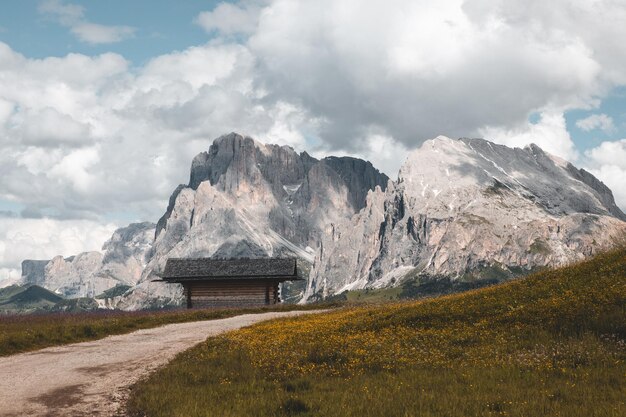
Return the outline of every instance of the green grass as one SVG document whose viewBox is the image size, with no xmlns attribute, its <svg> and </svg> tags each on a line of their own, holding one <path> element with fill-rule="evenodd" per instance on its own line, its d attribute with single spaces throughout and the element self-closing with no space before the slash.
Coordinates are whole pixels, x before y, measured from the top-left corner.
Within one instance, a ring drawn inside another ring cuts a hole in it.
<svg viewBox="0 0 626 417">
<path fill-rule="evenodd" d="M 95 297 L 97 299 L 102 299 L 111 298 L 122 295 L 130 289 L 132 288 L 131 286 L 123 284 L 118 284 L 118 285 L 103 292 Z"/>
<path fill-rule="evenodd" d="M 448 416 L 521 416 L 624 417 L 626 413 L 626 249 L 620 249 L 566 268 L 540 272 L 517 281 L 454 295 L 418 301 L 352 307 L 322 314 L 270 321 L 213 338 L 181 354 L 168 365 L 134 386 L 127 411 L 130 416 Z"/>
<path fill-rule="evenodd" d="M 50 310 L 58 303 L 64 300 L 62 297 L 38 285 L 22 286 L 13 285 L 0 290 L 0 314 L 7 313 L 25 313 L 40 310 Z"/>
<path fill-rule="evenodd" d="M 308 306 L 288 305 L 279 305 L 272 307 L 237 309 L 203 310 L 190 310 L 180 309 L 172 310 L 127 312 L 106 310 L 102 311 L 71 313 L 54 313 L 23 315 L 0 315 L 0 356 L 4 356 L 38 349 L 53 346 L 98 339 L 111 335 L 128 333 L 140 329 L 155 327 L 167 324 L 194 321 L 219 319 L 241 314 L 274 311 L 282 311 L 323 308 L 331 305 L 312 305 Z"/>
<path fill-rule="evenodd" d="M 337 302 L 342 302 L 348 305 L 356 305 L 364 303 L 382 303 L 401 299 L 402 287 L 398 286 L 398 287 L 375 289 L 366 289 L 345 291 L 328 299 Z"/>
</svg>

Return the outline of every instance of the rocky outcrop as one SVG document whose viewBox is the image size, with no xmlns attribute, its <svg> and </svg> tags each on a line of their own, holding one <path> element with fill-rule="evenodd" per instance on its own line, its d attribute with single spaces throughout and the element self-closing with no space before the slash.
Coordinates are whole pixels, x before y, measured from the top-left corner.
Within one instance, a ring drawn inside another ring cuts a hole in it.
<svg viewBox="0 0 626 417">
<path fill-rule="evenodd" d="M 578 169 L 571 164 L 569 162 L 566 167 L 567 171 L 571 174 L 572 177 L 584 183 L 596 192 L 596 196 L 607 210 L 614 216 L 622 220 L 626 221 L 626 215 L 619 209 L 615 203 L 613 195 L 611 191 L 607 186 L 586 170 L 582 169 Z"/>
<path fill-rule="evenodd" d="M 202 152 L 192 160 L 189 185 L 179 186 L 172 195 L 166 213 L 159 221 L 157 235 L 162 231 L 173 210 L 177 198 L 184 187 L 196 191 L 202 182 L 207 182 L 218 191 L 230 196 L 241 197 L 242 193 L 250 191 L 264 197 L 262 203 L 270 206 L 270 220 L 273 230 L 303 246 L 317 243 L 316 223 L 320 222 L 321 200 L 334 205 L 342 205 L 336 211 L 353 214 L 364 206 L 366 193 L 377 185 L 386 188 L 388 177 L 377 170 L 369 162 L 349 157 L 329 157 L 319 161 L 304 152 L 299 154 L 288 146 L 266 145 L 234 132 L 216 139 L 207 152 Z M 348 202 L 336 201 L 337 194 L 348 193 Z"/>
<path fill-rule="evenodd" d="M 175 205 L 176 199 L 181 191 L 188 186 L 183 184 L 179 184 L 170 197 L 168 201 L 168 205 L 165 212 L 158 221 L 156 225 L 155 234 L 155 239 L 165 227 L 167 221 L 170 217 Z"/>
<path fill-rule="evenodd" d="M 143 270 L 148 262 L 152 245 L 155 228 L 155 224 L 150 222 L 144 222 L 140 223 L 134 223 L 122 228 L 117 229 L 112 236 L 103 246 L 104 255 L 101 267 L 95 275 L 99 277 L 108 277 L 116 280 L 120 283 L 131 285 L 136 284 L 141 277 Z"/>
<path fill-rule="evenodd" d="M 24 260 L 22 264 L 22 284 L 36 284 L 69 298 L 86 297 L 93 297 L 119 284 L 135 285 L 141 277 L 153 239 L 155 227 L 153 223 L 145 222 L 131 224 L 115 231 L 112 236 L 103 246 L 103 252 L 87 252 L 66 258 L 58 256 L 51 260 L 41 261 Z"/>
<path fill-rule="evenodd" d="M 45 269 L 46 265 L 51 261 L 49 260 L 25 260 L 21 262 L 22 280 L 31 284 L 36 285 L 41 285 L 45 279 Z"/>
<path fill-rule="evenodd" d="M 70 297 L 92 296 L 116 286 L 123 289 L 99 301 L 102 307 L 132 309 L 158 307 L 178 302 L 182 296 L 181 287 L 157 282 L 168 257 L 244 257 L 295 256 L 300 258 L 301 275 L 310 277 L 306 284 L 294 283 L 282 286 L 282 298 L 292 301 L 323 298 L 350 289 L 387 287 L 410 281 L 427 282 L 445 277 L 462 288 L 482 282 L 493 282 L 514 277 L 540 267 L 561 265 L 583 258 L 621 242 L 626 235 L 626 217 L 615 204 L 611 191 L 588 172 L 580 170 L 532 145 L 523 149 L 503 147 L 481 139 L 452 139 L 441 137 L 426 142 L 408 157 L 394 182 L 365 161 L 347 157 L 329 157 L 319 160 L 286 146 L 264 144 L 234 132 L 215 140 L 207 152 L 200 153 L 192 161 L 189 183 L 176 187 L 158 224 L 138 223 L 117 230 L 100 252 L 91 252 L 68 258 L 57 257 L 49 261 L 23 261 L 23 283 L 35 283 Z"/>
<path fill-rule="evenodd" d="M 360 159 L 348 157 L 337 157 L 331 156 L 323 159 L 322 161 L 337 173 L 348 186 L 349 190 L 348 198 L 351 204 L 360 211 L 365 205 L 368 191 L 374 189 L 378 186 L 384 191 L 387 186 L 388 178 L 380 174 L 369 161 L 364 161 Z"/>
<path fill-rule="evenodd" d="M 408 280 L 426 281 L 444 276 L 458 281 L 501 280 L 541 267 L 562 265 L 585 257 L 612 246 L 626 237 L 626 223 L 622 221 L 623 215 L 615 205 L 610 190 L 589 174 L 572 169 L 571 165 L 544 152 L 536 146 L 512 149 L 480 139 L 452 139 L 441 137 L 426 142 L 409 156 L 400 171 L 398 180 L 385 191 L 378 189 L 368 194 L 366 207 L 350 220 L 329 224 L 316 256 L 305 296 L 307 300 L 318 299 L 350 289 L 373 288 L 397 285 Z"/>
<path fill-rule="evenodd" d="M 312 262 L 314 250 L 318 245 L 327 224 L 349 219 L 364 206 L 367 191 L 378 185 L 386 187 L 388 177 L 376 170 L 370 163 L 353 158 L 328 158 L 317 160 L 304 152 L 298 153 L 288 146 L 266 145 L 236 133 L 232 133 L 216 139 L 207 152 L 197 155 L 192 162 L 189 185 L 176 188 L 166 212 L 159 222 L 149 262 L 143 273 L 140 286 L 120 304 L 125 308 L 140 307 L 148 293 L 155 303 L 166 303 L 180 298 L 181 292 L 179 287 L 151 282 L 157 279 L 168 257 L 240 257 L 295 256 L 306 262 Z M 302 296 L 291 294 L 304 289 L 288 286 L 283 298 Z"/>
<path fill-rule="evenodd" d="M 95 277 L 96 273 L 102 264 L 103 255 L 99 252 L 85 252 L 78 255 L 65 259 L 61 256 L 56 256 L 45 265 L 43 287 L 67 298 L 93 297 L 99 293 L 115 285 L 115 280 L 109 278 Z"/>
</svg>

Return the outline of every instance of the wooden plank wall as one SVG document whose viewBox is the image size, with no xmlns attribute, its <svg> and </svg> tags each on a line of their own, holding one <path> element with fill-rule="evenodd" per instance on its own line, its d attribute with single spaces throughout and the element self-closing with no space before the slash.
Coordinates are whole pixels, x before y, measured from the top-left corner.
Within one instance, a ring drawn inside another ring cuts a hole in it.
<svg viewBox="0 0 626 417">
<path fill-rule="evenodd" d="M 255 280 L 245 280 L 233 281 L 207 281 L 189 282 L 184 284 L 189 308 L 224 307 L 243 307 L 262 306 L 279 302 L 278 291 L 278 282 Z"/>
</svg>

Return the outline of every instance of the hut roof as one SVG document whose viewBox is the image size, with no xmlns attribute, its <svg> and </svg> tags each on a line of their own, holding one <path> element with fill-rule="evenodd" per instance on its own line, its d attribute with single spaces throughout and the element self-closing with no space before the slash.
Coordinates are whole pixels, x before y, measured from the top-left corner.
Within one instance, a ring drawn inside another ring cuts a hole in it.
<svg viewBox="0 0 626 417">
<path fill-rule="evenodd" d="M 293 280 L 298 280 L 296 264 L 296 258 L 272 258 L 250 259 L 243 258 L 233 259 L 187 258 L 168 258 L 162 278 L 167 281 L 176 281 L 180 279 L 224 279 L 275 278 Z"/>
</svg>

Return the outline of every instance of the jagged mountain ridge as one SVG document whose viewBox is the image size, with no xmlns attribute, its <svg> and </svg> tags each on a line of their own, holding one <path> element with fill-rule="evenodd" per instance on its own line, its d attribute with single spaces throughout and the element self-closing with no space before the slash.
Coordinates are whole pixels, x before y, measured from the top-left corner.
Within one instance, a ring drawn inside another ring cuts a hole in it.
<svg viewBox="0 0 626 417">
<path fill-rule="evenodd" d="M 615 205 L 611 191 L 592 175 L 550 155 L 533 145 L 518 150 L 479 139 L 451 139 L 442 137 L 429 141 L 409 155 L 396 181 L 390 181 L 367 161 L 346 157 L 329 157 L 319 160 L 285 146 L 266 145 L 234 132 L 216 139 L 207 152 L 199 153 L 192 161 L 189 183 L 175 188 L 164 214 L 141 245 L 145 267 L 128 293 L 107 301 L 106 306 L 131 309 L 175 303 L 181 296 L 180 287 L 155 283 L 168 257 L 236 257 L 297 256 L 313 263 L 304 299 L 313 300 L 350 289 L 396 285 L 407 279 L 428 279 L 446 276 L 456 280 L 479 280 L 495 274 L 499 280 L 546 265 L 561 265 L 610 246 L 626 232 L 623 212 Z M 34 261 L 23 265 L 23 276 L 36 277 L 43 264 Z M 107 250 L 99 263 L 130 255 L 126 250 Z M 84 283 L 96 278 L 96 274 L 75 274 L 76 282 Z M 57 264 L 92 259 L 83 254 Z M 43 280 L 54 284 L 54 273 Z M 120 233 L 120 241 L 128 241 L 128 234 Z M 57 272 L 68 268 L 55 267 Z"/>
<path fill-rule="evenodd" d="M 367 191 L 379 186 L 383 189 L 387 187 L 388 177 L 377 170 L 369 162 L 347 157 L 339 158 L 331 157 L 318 160 L 303 152 L 299 154 L 287 146 L 267 145 L 232 132 L 215 140 L 208 152 L 202 152 L 194 158 L 191 168 L 190 180 L 187 186 L 179 185 L 172 195 L 166 212 L 157 224 L 152 256 L 157 257 L 162 253 L 170 250 L 184 240 L 184 234 L 207 223 L 214 229 L 216 224 L 222 223 L 228 234 L 217 240 L 215 235 L 212 244 L 221 243 L 214 252 L 212 248 L 196 249 L 199 255 L 209 256 L 216 252 L 230 257 L 228 247 L 252 248 L 248 253 L 234 253 L 239 256 L 258 256 L 269 250 L 266 236 L 257 236 L 254 232 L 259 226 L 255 221 L 262 220 L 274 240 L 301 254 L 307 246 L 316 246 L 320 238 L 321 225 L 330 219 L 349 218 L 364 206 Z M 219 210 L 229 221 L 225 224 L 216 219 L 212 222 L 205 221 L 216 216 L 206 210 Z M 234 241 L 233 234 L 239 231 L 250 233 L 254 239 Z M 215 231 L 201 230 L 214 235 Z M 239 241 L 247 242 L 237 247 Z M 293 249 L 294 243 L 300 249 Z"/>
<path fill-rule="evenodd" d="M 330 225 L 317 253 L 304 299 L 318 299 L 350 289 L 375 288 L 396 285 L 408 279 L 427 280 L 445 277 L 457 280 L 505 279 L 540 267 L 562 265 L 610 247 L 626 237 L 626 218 L 616 205 L 609 189 L 589 173 L 577 169 L 567 162 L 546 153 L 533 144 L 522 149 L 497 145 L 482 139 L 453 139 L 440 137 L 428 141 L 410 154 L 400 170 L 398 180 L 385 191 L 377 189 L 368 195 L 366 207 L 350 220 Z"/>
<path fill-rule="evenodd" d="M 208 152 L 202 152 L 193 159 L 188 186 L 179 185 L 170 198 L 168 208 L 157 224 L 156 237 L 163 229 L 170 216 L 177 198 L 182 190 L 188 188 L 196 191 L 202 182 L 207 181 L 219 191 L 236 195 L 249 184 L 258 185 L 263 181 L 277 201 L 287 199 L 291 208 L 272 211 L 270 220 L 275 231 L 287 235 L 298 244 L 308 244 L 313 242 L 307 232 L 302 232 L 310 222 L 303 213 L 312 200 L 321 196 L 326 191 L 317 189 L 320 180 L 327 180 L 330 186 L 337 189 L 346 186 L 348 198 L 354 212 L 364 207 L 367 192 L 378 185 L 385 190 L 389 178 L 377 170 L 368 162 L 356 158 L 346 157 L 327 157 L 319 161 L 304 152 L 298 154 L 289 146 L 266 145 L 232 132 L 215 140 Z"/>
<path fill-rule="evenodd" d="M 109 242 L 124 242 L 128 246 L 105 243 L 104 254 L 97 252 L 85 253 L 65 259 L 57 257 L 50 261 L 25 261 L 23 265 L 23 281 L 41 284 L 67 296 L 81 296 L 98 294 L 114 285 L 129 284 L 133 286 L 127 294 L 106 300 L 106 305 L 130 309 L 168 304 L 180 299 L 180 287 L 151 282 L 157 279 L 168 257 L 203 256 L 232 257 L 296 256 L 302 259 L 303 274 L 308 276 L 309 266 L 326 224 L 350 218 L 364 206 L 367 192 L 377 186 L 386 189 L 389 178 L 374 168 L 369 162 L 349 157 L 329 157 L 318 160 L 304 152 L 298 153 L 288 146 L 266 145 L 235 132 L 216 139 L 207 152 L 200 153 L 192 160 L 189 183 L 179 185 L 171 195 L 164 214 L 153 228 L 148 245 L 146 237 L 150 230 L 146 229 L 142 243 L 133 244 L 132 227 L 117 230 Z M 140 276 L 134 273 L 132 282 L 127 279 L 110 280 L 122 259 L 141 258 L 143 263 Z M 140 253 L 130 253 L 133 245 L 142 247 Z M 282 296 L 290 297 L 287 290 Z"/>
<path fill-rule="evenodd" d="M 330 157 L 319 160 L 303 152 L 299 154 L 288 146 L 266 145 L 248 137 L 233 133 L 217 138 L 207 152 L 202 152 L 192 160 L 189 184 L 178 186 L 170 198 L 167 210 L 158 223 L 149 263 L 144 271 L 141 284 L 126 300 L 125 308 L 135 308 L 147 297 L 160 297 L 165 301 L 181 297 L 179 287 L 150 283 L 160 274 L 168 257 L 243 257 L 296 256 L 302 259 L 303 273 L 308 274 L 306 263 L 312 261 L 326 224 L 349 219 L 364 206 L 367 192 L 376 187 L 386 189 L 389 178 L 377 170 L 368 162 L 348 157 Z"/>
<path fill-rule="evenodd" d="M 39 285 L 47 289 L 71 298 L 86 297 L 93 297 L 117 285 L 135 285 L 139 280 L 147 261 L 147 254 L 151 246 L 154 234 L 155 224 L 148 222 L 134 223 L 116 230 L 108 241 L 103 244 L 103 252 L 86 252 L 66 258 L 57 256 L 50 260 L 23 260 L 21 285 Z"/>
</svg>

